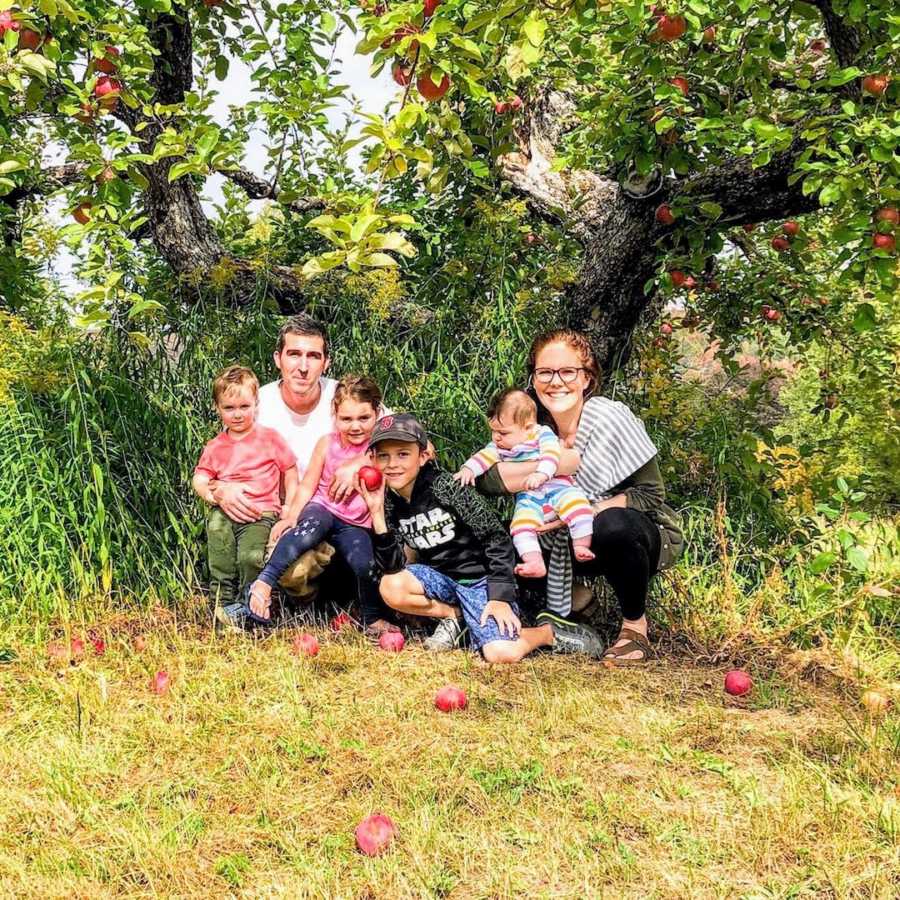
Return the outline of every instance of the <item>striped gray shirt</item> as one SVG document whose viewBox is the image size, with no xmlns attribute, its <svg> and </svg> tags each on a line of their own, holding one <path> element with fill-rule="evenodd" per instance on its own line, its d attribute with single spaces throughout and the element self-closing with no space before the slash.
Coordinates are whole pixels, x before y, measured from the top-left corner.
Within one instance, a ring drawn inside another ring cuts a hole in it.
<svg viewBox="0 0 900 900">
<path fill-rule="evenodd" d="M 615 487 L 639 469 L 657 454 L 657 450 L 647 434 L 643 424 L 624 403 L 597 396 L 585 401 L 576 436 L 574 448 L 580 453 L 581 463 L 573 479 L 592 502 L 606 499 L 613 495 Z M 541 535 L 542 545 L 551 551 L 548 569 L 546 603 L 549 610 L 566 617 L 571 612 L 573 576 L 572 558 L 566 529 L 559 529 Z"/>
</svg>

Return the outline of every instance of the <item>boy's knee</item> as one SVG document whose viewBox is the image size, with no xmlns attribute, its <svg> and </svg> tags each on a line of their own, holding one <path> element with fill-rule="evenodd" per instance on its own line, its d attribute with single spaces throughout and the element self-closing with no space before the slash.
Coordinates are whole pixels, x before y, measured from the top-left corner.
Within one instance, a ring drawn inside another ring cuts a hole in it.
<svg viewBox="0 0 900 900">
<path fill-rule="evenodd" d="M 521 649 L 516 641 L 495 640 L 485 644 L 482 648 L 482 654 L 486 662 L 490 663 L 507 664 L 519 662 L 522 657 Z"/>
</svg>

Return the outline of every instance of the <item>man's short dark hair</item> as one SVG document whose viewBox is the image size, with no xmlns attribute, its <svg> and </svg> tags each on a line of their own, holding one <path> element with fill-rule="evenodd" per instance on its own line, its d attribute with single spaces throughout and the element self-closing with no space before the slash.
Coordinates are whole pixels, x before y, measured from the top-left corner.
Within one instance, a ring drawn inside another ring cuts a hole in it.
<svg viewBox="0 0 900 900">
<path fill-rule="evenodd" d="M 284 348 L 286 335 L 291 334 L 302 336 L 311 336 L 320 337 L 323 342 L 325 358 L 329 356 L 329 343 L 326 329 L 324 325 L 305 313 L 300 313 L 289 318 L 284 324 L 280 330 L 277 341 L 276 352 L 280 354 Z"/>
</svg>

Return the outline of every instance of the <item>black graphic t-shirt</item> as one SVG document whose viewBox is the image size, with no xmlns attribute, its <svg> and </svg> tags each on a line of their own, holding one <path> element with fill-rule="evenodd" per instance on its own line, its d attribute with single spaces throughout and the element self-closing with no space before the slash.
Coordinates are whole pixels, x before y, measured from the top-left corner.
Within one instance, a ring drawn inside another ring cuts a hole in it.
<svg viewBox="0 0 900 900">
<path fill-rule="evenodd" d="M 385 496 L 385 514 L 388 530 L 384 535 L 373 535 L 376 562 L 386 575 L 401 570 L 406 566 L 403 544 L 417 551 L 419 561 L 458 581 L 475 581 L 487 576 L 488 599 L 512 602 L 518 598 L 513 570 L 516 559 L 512 540 L 493 509 L 473 489 L 462 486 L 432 462 L 428 462 L 420 469 L 409 502 L 389 489 Z"/>
</svg>

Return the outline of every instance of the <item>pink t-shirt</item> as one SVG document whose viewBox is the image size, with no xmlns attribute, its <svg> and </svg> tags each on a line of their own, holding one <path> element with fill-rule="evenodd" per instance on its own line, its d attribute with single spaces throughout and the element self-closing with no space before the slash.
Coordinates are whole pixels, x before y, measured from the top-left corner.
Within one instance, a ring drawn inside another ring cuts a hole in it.
<svg viewBox="0 0 900 900">
<path fill-rule="evenodd" d="M 330 436 L 322 472 L 317 490 L 311 501 L 327 508 L 338 518 L 345 523 L 366 528 L 372 528 L 371 517 L 367 506 L 361 495 L 355 491 L 346 499 L 339 503 L 329 498 L 328 491 L 336 470 L 342 463 L 355 458 L 364 452 L 364 448 L 349 446 L 342 446 L 339 435 L 334 431 Z"/>
<path fill-rule="evenodd" d="M 248 498 L 265 510 L 281 511 L 280 489 L 282 473 L 297 465 L 295 456 L 281 436 L 274 430 L 257 424 L 245 438 L 235 440 L 225 430 L 205 445 L 195 471 L 224 482 L 245 484 Z"/>
</svg>

